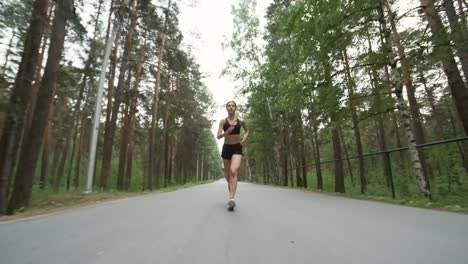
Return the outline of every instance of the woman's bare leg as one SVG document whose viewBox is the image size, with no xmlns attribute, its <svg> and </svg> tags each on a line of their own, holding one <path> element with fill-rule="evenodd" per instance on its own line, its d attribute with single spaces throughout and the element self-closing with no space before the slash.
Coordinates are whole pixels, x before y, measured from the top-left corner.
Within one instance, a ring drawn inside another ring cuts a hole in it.
<svg viewBox="0 0 468 264">
<path fill-rule="evenodd" d="M 237 155 L 237 154 L 232 156 L 230 169 L 230 199 L 234 199 L 237 188 L 238 174 L 238 170 L 240 166 L 242 157 L 242 155 Z"/>
<path fill-rule="evenodd" d="M 223 159 L 224 166 L 224 170 L 225 176 L 227 182 L 228 188 L 229 194 L 230 192 L 230 172 L 231 164 L 231 160 L 229 160 Z"/>
</svg>

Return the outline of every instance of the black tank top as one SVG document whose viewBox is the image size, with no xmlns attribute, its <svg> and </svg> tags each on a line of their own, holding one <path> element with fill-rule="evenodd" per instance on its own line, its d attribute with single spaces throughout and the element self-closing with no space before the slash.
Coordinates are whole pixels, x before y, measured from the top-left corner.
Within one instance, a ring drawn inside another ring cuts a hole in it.
<svg viewBox="0 0 468 264">
<path fill-rule="evenodd" d="M 231 133 L 229 134 L 232 135 L 239 135 L 240 133 L 240 122 L 238 118 L 237 118 L 236 122 L 235 127 Z M 225 131 L 231 126 L 227 118 L 226 118 L 223 128 L 224 132 Z"/>
</svg>

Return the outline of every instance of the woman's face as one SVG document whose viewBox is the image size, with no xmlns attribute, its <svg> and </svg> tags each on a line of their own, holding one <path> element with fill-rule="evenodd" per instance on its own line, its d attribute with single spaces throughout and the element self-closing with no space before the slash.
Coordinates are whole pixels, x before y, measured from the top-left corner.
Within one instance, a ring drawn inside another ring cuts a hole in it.
<svg viewBox="0 0 468 264">
<path fill-rule="evenodd" d="M 234 102 L 230 102 L 226 104 L 226 108 L 228 113 L 234 113 L 236 111 L 236 107 L 237 108 L 235 103 Z"/>
</svg>

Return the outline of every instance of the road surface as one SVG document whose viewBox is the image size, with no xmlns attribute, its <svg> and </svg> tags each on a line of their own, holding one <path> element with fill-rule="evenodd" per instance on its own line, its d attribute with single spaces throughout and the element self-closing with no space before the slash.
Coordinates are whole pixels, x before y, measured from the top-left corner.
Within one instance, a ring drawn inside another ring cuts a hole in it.
<svg viewBox="0 0 468 264">
<path fill-rule="evenodd" d="M 167 264 L 224 264 L 261 264 L 309 263 L 328 264 L 382 264 L 386 263 L 407 264 L 464 264 L 468 263 L 468 216 L 464 215 L 343 198 L 302 191 L 243 183 L 239 184 L 236 211 L 230 212 L 226 211 L 227 191 L 225 180 L 180 190 L 104 203 L 95 206 L 76 209 L 14 222 L 0 223 L 0 264 L 84 264 Z"/>
</svg>

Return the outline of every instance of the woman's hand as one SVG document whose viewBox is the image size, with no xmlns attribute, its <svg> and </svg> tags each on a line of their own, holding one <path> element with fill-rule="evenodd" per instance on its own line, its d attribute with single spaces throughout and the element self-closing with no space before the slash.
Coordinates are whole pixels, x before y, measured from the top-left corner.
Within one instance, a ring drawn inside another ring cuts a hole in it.
<svg viewBox="0 0 468 264">
<path fill-rule="evenodd" d="M 228 135 L 231 134 L 231 133 L 234 129 L 236 127 L 231 125 L 223 134 L 222 132 L 222 128 L 220 124 L 220 128 L 218 132 L 217 139 L 219 139 Z"/>
<path fill-rule="evenodd" d="M 220 121 L 217 135 L 217 139 L 219 139 L 226 136 L 227 135 L 229 135 L 234 129 L 236 127 L 231 125 L 223 134 L 223 129 L 225 120 L 224 119 Z"/>
<path fill-rule="evenodd" d="M 226 135 L 230 135 L 231 133 L 235 128 L 235 126 L 231 125 L 224 133 L 225 137 Z"/>
</svg>

